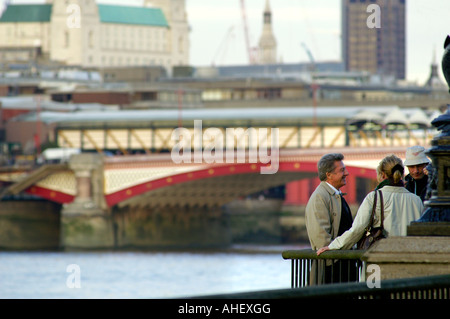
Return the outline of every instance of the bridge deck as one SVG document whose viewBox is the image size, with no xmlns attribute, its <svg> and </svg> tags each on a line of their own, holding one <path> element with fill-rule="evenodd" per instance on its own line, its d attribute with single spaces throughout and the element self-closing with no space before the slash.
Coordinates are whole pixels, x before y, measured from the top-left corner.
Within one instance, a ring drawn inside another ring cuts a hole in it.
<svg viewBox="0 0 450 319">
<path fill-rule="evenodd" d="M 276 174 L 261 174 L 261 169 L 270 165 L 257 162 L 250 162 L 248 156 L 243 163 L 227 163 L 225 157 L 223 163 L 174 163 L 169 153 L 141 155 L 129 155 L 102 157 L 102 172 L 101 189 L 107 206 L 135 204 L 142 200 L 153 205 L 172 205 L 175 197 L 181 204 L 199 204 L 202 200 L 209 205 L 221 205 L 235 198 L 294 181 L 317 176 L 317 162 L 323 154 L 334 152 L 339 152 L 345 154 L 345 163 L 352 176 L 372 179 L 376 178 L 375 168 L 384 156 L 391 153 L 403 158 L 405 153 L 405 147 L 379 147 L 377 148 L 336 148 L 280 150 L 278 156 L 279 162 Z M 30 171 L 26 177 L 18 175 L 8 190 L 12 195 L 24 190 L 50 200 L 62 203 L 72 202 L 77 194 L 77 179 L 73 171 L 65 165 L 49 165 L 34 171 Z M 0 179 L 11 181 L 11 173 L 0 173 Z"/>
</svg>

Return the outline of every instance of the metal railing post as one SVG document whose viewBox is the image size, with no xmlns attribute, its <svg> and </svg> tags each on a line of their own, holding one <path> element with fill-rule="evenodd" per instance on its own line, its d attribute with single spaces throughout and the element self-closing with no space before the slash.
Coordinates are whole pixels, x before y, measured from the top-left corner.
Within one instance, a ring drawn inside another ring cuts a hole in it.
<svg viewBox="0 0 450 319">
<path fill-rule="evenodd" d="M 351 250 L 329 251 L 317 256 L 314 250 L 305 249 L 307 250 L 287 251 L 283 252 L 283 259 L 291 259 L 291 288 L 304 287 L 312 285 L 319 285 L 325 283 L 358 282 L 365 279 L 365 263 L 360 260 L 361 256 L 364 254 L 364 250 Z M 331 260 L 331 264 L 327 266 L 327 260 Z"/>
</svg>

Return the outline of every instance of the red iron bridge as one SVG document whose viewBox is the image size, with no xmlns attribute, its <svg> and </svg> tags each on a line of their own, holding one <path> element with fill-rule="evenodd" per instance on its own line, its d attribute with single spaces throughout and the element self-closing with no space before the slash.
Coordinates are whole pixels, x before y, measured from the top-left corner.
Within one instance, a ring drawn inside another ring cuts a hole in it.
<svg viewBox="0 0 450 319">
<path fill-rule="evenodd" d="M 388 154 L 395 154 L 403 159 L 406 147 L 388 147 L 364 148 L 309 149 L 305 150 L 278 150 L 278 168 L 275 174 L 262 174 L 260 169 L 271 166 L 271 163 L 249 162 L 247 157 L 244 163 L 174 163 L 170 153 L 108 156 L 94 153 L 83 153 L 73 156 L 69 163 L 47 164 L 33 170 L 15 169 L 6 170 L 0 173 L 0 178 L 3 182 L 11 184 L 3 191 L 3 196 L 18 194 L 22 192 L 35 195 L 53 202 L 68 204 L 77 200 L 81 202 L 89 202 L 101 208 L 106 209 L 115 205 L 124 206 L 128 205 L 167 206 L 221 206 L 237 198 L 282 185 L 286 185 L 286 196 L 285 200 L 287 204 L 306 204 L 308 198 L 319 182 L 317 176 L 317 162 L 325 153 L 338 152 L 343 153 L 345 157 L 344 162 L 349 172 L 347 184 L 344 189 L 349 203 L 357 203 L 360 196 L 364 196 L 376 180 L 376 167 L 381 159 Z"/>
</svg>

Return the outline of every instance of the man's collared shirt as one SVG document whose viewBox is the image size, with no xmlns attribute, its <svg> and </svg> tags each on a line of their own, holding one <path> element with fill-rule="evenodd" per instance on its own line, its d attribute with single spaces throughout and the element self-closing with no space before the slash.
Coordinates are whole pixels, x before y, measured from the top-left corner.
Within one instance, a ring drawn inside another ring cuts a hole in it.
<svg viewBox="0 0 450 319">
<path fill-rule="evenodd" d="M 333 186 L 327 182 L 326 181 L 327 185 L 328 185 L 335 191 L 335 195 L 342 195 L 342 193 Z"/>
</svg>

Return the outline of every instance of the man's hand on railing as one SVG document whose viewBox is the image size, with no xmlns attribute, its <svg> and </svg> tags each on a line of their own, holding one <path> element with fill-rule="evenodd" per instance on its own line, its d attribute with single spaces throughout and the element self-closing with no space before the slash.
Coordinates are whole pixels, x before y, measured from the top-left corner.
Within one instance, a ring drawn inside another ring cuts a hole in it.
<svg viewBox="0 0 450 319">
<path fill-rule="evenodd" d="M 317 250 L 317 256 L 318 256 L 324 252 L 329 250 L 329 248 L 330 247 L 326 246 L 324 247 L 323 247 Z"/>
</svg>

